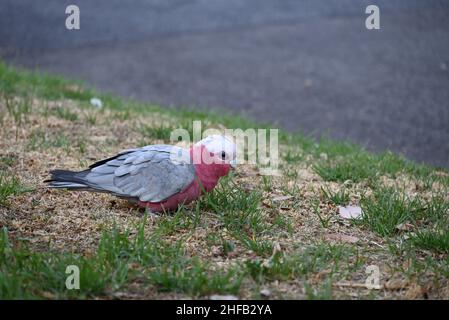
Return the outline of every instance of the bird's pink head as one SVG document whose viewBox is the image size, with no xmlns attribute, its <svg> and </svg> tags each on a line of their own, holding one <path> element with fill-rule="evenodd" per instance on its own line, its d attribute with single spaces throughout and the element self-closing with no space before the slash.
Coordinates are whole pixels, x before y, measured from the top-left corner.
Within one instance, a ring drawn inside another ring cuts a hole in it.
<svg viewBox="0 0 449 320">
<path fill-rule="evenodd" d="M 194 165 L 206 174 L 209 175 L 217 176 L 217 178 L 227 175 L 229 172 L 230 168 L 235 166 L 236 158 L 236 146 L 232 139 L 223 135 L 211 135 L 193 145 L 191 149 L 191 157 Z"/>
</svg>

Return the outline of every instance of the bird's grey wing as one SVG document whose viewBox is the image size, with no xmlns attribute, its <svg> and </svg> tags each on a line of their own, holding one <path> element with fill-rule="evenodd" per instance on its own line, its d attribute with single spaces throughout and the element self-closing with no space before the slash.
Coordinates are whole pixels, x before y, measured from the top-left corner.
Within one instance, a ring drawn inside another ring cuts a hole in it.
<svg viewBox="0 0 449 320">
<path fill-rule="evenodd" d="M 90 167 L 90 169 L 84 178 L 89 187 L 96 190 L 110 192 L 120 197 L 133 198 L 148 202 L 160 202 L 181 191 L 194 181 L 195 175 L 194 167 L 191 163 L 188 150 L 174 146 L 164 145 L 154 145 L 136 149 L 126 150 L 114 157 L 98 162 Z"/>
</svg>

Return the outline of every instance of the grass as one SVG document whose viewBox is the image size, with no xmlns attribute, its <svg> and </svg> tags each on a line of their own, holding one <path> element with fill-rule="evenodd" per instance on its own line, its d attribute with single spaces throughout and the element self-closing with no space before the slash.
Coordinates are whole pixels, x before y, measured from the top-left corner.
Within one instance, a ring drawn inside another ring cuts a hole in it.
<svg viewBox="0 0 449 320">
<path fill-rule="evenodd" d="M 96 259 L 90 259 L 75 255 L 55 253 L 54 252 L 40 253 L 32 251 L 21 243 L 19 247 L 14 247 L 8 238 L 7 228 L 3 228 L 0 233 L 0 270 L 2 275 L 0 278 L 0 295 L 2 299 L 26 299 L 42 297 L 53 298 L 68 298 L 77 296 L 82 298 L 94 294 L 101 294 L 105 289 L 107 283 L 111 283 L 112 280 L 117 281 L 117 279 L 111 279 L 109 274 L 116 274 L 118 265 L 111 265 L 111 262 L 100 258 Z M 67 275 L 65 271 L 68 265 L 77 265 L 82 271 L 80 279 L 81 292 L 66 290 L 65 283 Z M 111 266 L 115 270 L 109 270 Z"/>
<path fill-rule="evenodd" d="M 71 121 L 75 121 L 78 119 L 78 115 L 67 108 L 62 107 L 58 107 L 53 111 L 56 116 L 62 119 L 68 120 Z"/>
<path fill-rule="evenodd" d="M 232 175 L 223 179 L 213 192 L 205 195 L 197 208 L 200 210 L 206 210 L 214 213 L 221 225 L 221 228 L 236 241 L 241 244 L 246 248 L 261 256 L 267 256 L 272 253 L 273 247 L 273 243 L 260 238 L 260 236 L 269 233 L 273 230 L 274 225 L 267 223 L 261 213 L 259 206 L 261 199 L 261 193 L 256 191 L 248 192 L 243 189 L 232 181 Z"/>
<path fill-rule="evenodd" d="M 96 114 L 92 112 L 87 112 L 89 113 L 85 113 L 85 118 L 88 124 L 89 123 L 91 125 L 95 125 L 97 122 L 97 116 Z"/>
<path fill-rule="evenodd" d="M 24 98 L 19 100 L 20 101 L 15 101 L 14 98 L 4 93 L 3 99 L 7 110 L 9 114 L 13 117 L 15 123 L 19 126 L 24 122 L 27 120 L 27 116 L 31 111 L 31 102 L 29 98 L 27 97 Z"/>
<path fill-rule="evenodd" d="M 193 203 L 157 217 L 143 213 L 123 201 L 104 194 L 74 193 L 46 189 L 42 182 L 49 170 L 57 168 L 82 169 L 95 161 L 140 144 L 169 142 L 172 129 L 181 127 L 192 133 L 194 120 L 201 120 L 203 128 L 270 128 L 265 124 L 259 124 L 236 115 L 180 109 L 176 110 L 120 98 L 85 88 L 82 84 L 35 72 L 19 71 L 0 63 L 0 115 L 1 119 L 0 188 L 0 298 L 60 299 L 71 298 L 207 298 L 213 294 L 230 294 L 243 298 L 261 298 L 260 289 L 267 288 L 271 293 L 270 298 L 331 299 L 338 298 L 449 298 L 446 291 L 449 275 L 448 233 L 449 227 L 449 173 L 445 170 L 414 163 L 389 152 L 373 154 L 356 145 L 324 138 L 316 140 L 299 133 L 279 132 L 282 176 L 259 176 L 257 166 L 239 166 L 235 172 L 222 179 L 214 190 Z M 370 291 L 360 286 L 340 286 L 339 282 L 363 284 L 366 278 L 365 267 L 373 264 L 379 266 L 383 279 L 397 279 L 407 282 L 405 288 Z M 350 204 L 363 207 L 362 220 L 345 220 L 339 217 L 337 207 Z M 77 265 L 80 269 L 80 290 L 68 290 L 65 286 L 67 265 Z M 103 101 L 103 109 L 92 108 L 88 102 L 94 96 Z M 163 119 L 162 124 L 154 123 L 154 119 Z"/>
<path fill-rule="evenodd" d="M 170 135 L 173 130 L 173 128 L 169 126 L 159 126 L 155 127 L 146 125 L 141 125 L 139 129 L 144 139 L 161 140 L 165 141 L 169 141 L 170 139 Z"/>
<path fill-rule="evenodd" d="M 307 283 L 305 285 L 305 290 L 306 296 L 308 300 L 328 300 L 332 299 L 332 280 L 328 279 L 325 283 L 317 287 L 318 286 L 313 286 Z"/>
<path fill-rule="evenodd" d="M 403 193 L 402 193 L 390 188 L 386 188 L 384 189 L 376 190 L 372 197 L 367 197 L 362 200 L 363 222 L 366 225 L 372 230 L 382 236 L 390 236 L 396 232 L 398 225 L 409 222 L 410 223 L 414 222 L 416 214 L 423 207 L 419 199 L 412 199 Z"/>
<path fill-rule="evenodd" d="M 326 200 L 338 206 L 344 206 L 348 204 L 350 199 L 349 194 L 346 190 L 347 189 L 343 188 L 335 192 L 334 192 L 327 187 L 321 187 L 321 193 Z"/>
<path fill-rule="evenodd" d="M 68 153 L 70 148 L 71 143 L 67 135 L 63 133 L 58 134 L 54 135 L 49 135 L 48 132 L 44 131 L 40 129 L 37 129 L 31 133 L 27 146 L 27 150 L 34 150 L 54 148 L 63 148 Z M 80 150 L 82 150 L 84 146 L 80 145 Z"/>
<path fill-rule="evenodd" d="M 30 190 L 26 188 L 20 183 L 18 178 L 14 176 L 9 176 L 4 172 L 0 171 L 0 205 L 4 205 L 9 197 L 12 196 L 25 192 Z"/>
<path fill-rule="evenodd" d="M 329 181 L 344 182 L 349 180 L 356 183 L 366 180 L 371 180 L 383 175 L 388 175 L 394 178 L 399 172 L 410 172 L 418 175 L 422 174 L 419 168 L 420 166 L 390 152 L 386 152 L 378 154 L 370 154 L 363 150 L 356 147 L 352 150 L 349 146 L 338 149 L 337 154 L 331 154 L 331 157 L 325 160 L 321 160 L 313 166 L 314 171 L 321 176 L 324 180 Z"/>
<path fill-rule="evenodd" d="M 236 268 L 232 268 L 223 272 L 213 272 L 209 269 L 209 265 L 194 257 L 187 257 L 179 243 L 177 246 L 163 246 L 150 249 L 144 259 L 143 263 L 145 267 L 149 267 L 151 271 L 147 275 L 147 280 L 161 291 L 165 291 L 184 292 L 194 296 L 216 293 L 236 294 L 239 292 L 242 276 Z"/>
<path fill-rule="evenodd" d="M 391 188 L 381 188 L 375 191 L 373 195 L 362 199 L 362 204 L 363 216 L 362 223 L 373 231 L 382 236 L 391 236 L 398 232 L 400 224 L 408 223 L 418 225 L 426 225 L 430 223 L 447 226 L 449 209 L 449 202 L 439 196 L 435 196 L 428 200 L 418 197 L 410 197 L 404 192 L 399 191 L 390 187 Z"/>
<path fill-rule="evenodd" d="M 19 130 L 22 125 L 28 121 L 28 116 L 31 111 L 31 99 L 27 96 L 17 100 L 13 96 L 7 95 L 9 94 L 4 90 L 0 96 L 2 99 L 6 109 L 8 113 L 12 118 L 16 129 L 15 132 L 15 140 L 18 140 Z M 4 116 L 5 112 L 3 111 L 0 113 L 1 119 L 2 126 L 4 122 Z"/>
<path fill-rule="evenodd" d="M 353 268 L 358 268 L 357 261 L 353 262 L 350 259 L 355 256 L 355 252 L 347 247 L 339 245 L 331 245 L 324 243 L 317 243 L 312 246 L 304 248 L 301 252 L 297 252 L 290 254 L 285 254 L 281 252 L 275 253 L 267 262 L 259 259 L 251 261 L 247 261 L 247 268 L 250 275 L 258 282 L 262 282 L 267 279 L 274 280 L 281 280 L 301 278 L 322 271 L 326 271 L 328 275 L 340 272 L 340 264 L 349 264 Z"/>
<path fill-rule="evenodd" d="M 177 211 L 170 215 L 161 216 L 154 231 L 154 232 L 162 236 L 168 236 L 175 235 L 177 232 L 185 230 L 194 230 L 198 225 L 199 214 L 199 210 L 195 210 L 192 212 L 187 212 L 184 207 L 180 206 Z"/>
<path fill-rule="evenodd" d="M 325 229 L 329 227 L 332 217 L 333 216 L 327 216 L 322 212 L 321 208 L 321 204 L 319 200 L 315 200 L 317 201 L 313 201 L 313 211 L 319 220 L 320 223 L 323 229 L 324 228 Z"/>
<path fill-rule="evenodd" d="M 51 252 L 33 252 L 22 244 L 16 249 L 8 238 L 7 228 L 2 229 L 0 235 L 0 269 L 2 276 L 0 280 L 0 295 L 1 299 L 46 297 L 59 298 L 80 298 L 107 294 L 108 290 L 119 290 L 126 282 L 142 281 L 162 292 L 167 291 L 184 292 L 194 296 L 212 293 L 223 293 L 236 294 L 239 290 L 243 275 L 235 267 L 223 272 L 212 272 L 208 263 L 187 255 L 181 242 L 171 244 L 158 237 L 145 237 L 143 231 L 144 221 L 137 229 L 139 233 L 132 241 L 129 236 L 129 231 L 120 232 L 117 228 L 103 234 L 95 255 L 88 257 L 68 253 L 62 254 Z M 66 267 L 74 264 L 80 271 L 80 290 L 69 290 L 65 286 L 67 276 Z"/>
<path fill-rule="evenodd" d="M 291 150 L 287 150 L 287 152 L 283 155 L 283 159 L 289 164 L 296 163 L 303 160 L 304 158 L 304 157 L 301 153 L 297 152 L 296 153 Z"/>
<path fill-rule="evenodd" d="M 99 250 L 99 256 L 104 255 L 109 259 L 113 259 L 122 258 L 131 262 L 137 263 L 143 268 L 144 280 L 161 291 L 169 291 L 184 292 L 194 295 L 203 295 L 212 292 L 225 292 L 234 293 L 238 290 L 241 279 L 236 271 L 232 269 L 222 273 L 210 273 L 208 264 L 194 257 L 188 256 L 182 245 L 182 241 L 178 241 L 174 243 L 168 243 L 161 238 L 152 236 L 146 237 L 143 232 L 145 223 L 143 222 L 138 228 L 138 233 L 134 241 L 130 241 L 128 237 L 128 233 L 113 232 L 112 234 L 105 234 L 104 238 L 105 240 Z"/>
<path fill-rule="evenodd" d="M 13 165 L 15 161 L 14 157 L 10 156 L 1 156 L 0 159 L 0 170 L 10 167 Z"/>
<path fill-rule="evenodd" d="M 258 208 L 261 198 L 261 194 L 256 191 L 248 192 L 244 190 L 234 182 L 232 180 L 232 176 L 228 176 L 222 180 L 213 193 L 206 194 L 201 201 L 200 209 L 214 212 L 227 230 L 238 232 L 246 231 L 252 234 L 257 235 L 267 230 L 266 226 Z"/>
<path fill-rule="evenodd" d="M 420 231 L 410 239 L 411 244 L 416 247 L 424 250 L 428 250 L 433 251 L 437 253 L 449 253 L 449 230 L 443 230 L 435 231 L 424 230 Z"/>
</svg>

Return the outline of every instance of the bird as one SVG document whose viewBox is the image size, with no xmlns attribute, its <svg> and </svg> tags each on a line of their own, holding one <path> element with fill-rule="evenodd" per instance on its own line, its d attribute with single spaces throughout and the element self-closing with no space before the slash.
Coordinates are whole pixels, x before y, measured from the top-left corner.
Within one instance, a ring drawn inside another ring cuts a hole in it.
<svg viewBox="0 0 449 320">
<path fill-rule="evenodd" d="M 231 137 L 220 135 L 211 135 L 195 143 L 188 149 L 173 145 L 159 144 L 124 150 L 113 156 L 94 163 L 85 170 L 81 171 L 57 170 L 50 171 L 51 178 L 44 181 L 50 188 L 65 189 L 72 191 L 87 191 L 108 193 L 127 200 L 132 203 L 156 213 L 176 210 L 181 204 L 186 205 L 197 199 L 203 194 L 213 190 L 220 178 L 226 176 L 236 165 L 236 146 Z"/>
</svg>

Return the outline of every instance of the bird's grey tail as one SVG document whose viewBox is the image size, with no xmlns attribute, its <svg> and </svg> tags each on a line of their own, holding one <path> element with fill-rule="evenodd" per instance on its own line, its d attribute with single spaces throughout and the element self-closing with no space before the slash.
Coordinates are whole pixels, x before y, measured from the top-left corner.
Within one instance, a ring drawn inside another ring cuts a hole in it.
<svg viewBox="0 0 449 320">
<path fill-rule="evenodd" d="M 54 170 L 50 171 L 51 177 L 50 179 L 43 181 L 49 184 L 49 187 L 54 188 L 61 188 L 77 190 L 86 190 L 91 188 L 85 183 L 84 176 L 88 173 L 84 171 L 78 172 L 63 170 Z"/>
</svg>

